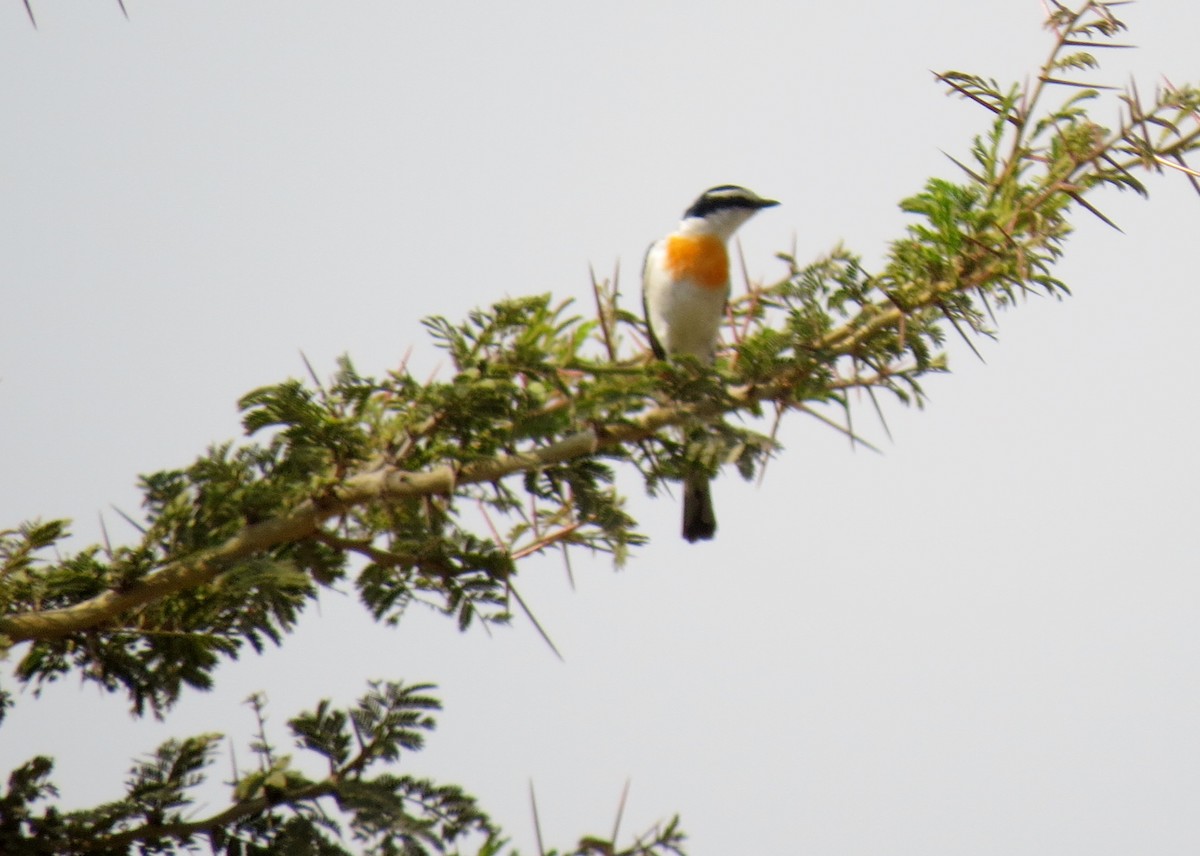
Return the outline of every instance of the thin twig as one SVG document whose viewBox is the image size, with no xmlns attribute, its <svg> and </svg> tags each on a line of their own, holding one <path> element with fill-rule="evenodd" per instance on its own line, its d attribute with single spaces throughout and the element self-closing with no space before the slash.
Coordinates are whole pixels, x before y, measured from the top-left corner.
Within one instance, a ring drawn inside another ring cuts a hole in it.
<svg viewBox="0 0 1200 856">
<path fill-rule="evenodd" d="M 523 612 L 533 625 L 535 629 L 554 654 L 560 661 L 565 662 L 565 659 L 546 631 L 521 596 L 513 583 L 510 579 L 506 585 L 508 590 L 512 595 Z"/>
<path fill-rule="evenodd" d="M 597 318 L 602 334 L 603 339 L 609 359 L 614 362 L 617 360 L 617 354 L 610 331 L 610 325 L 611 315 L 602 297 L 601 286 L 598 281 L 593 267 L 589 264 L 588 270 L 597 313 Z"/>
<path fill-rule="evenodd" d="M 616 848 L 621 823 L 630 787 L 630 780 L 626 779 L 619 802 L 617 813 L 615 818 L 612 832 L 610 840 L 613 847 Z"/>
<path fill-rule="evenodd" d="M 539 856 L 545 856 L 545 852 L 537 806 L 536 797 L 532 780 L 529 781 L 529 792 L 534 825 L 535 834 Z"/>
</svg>

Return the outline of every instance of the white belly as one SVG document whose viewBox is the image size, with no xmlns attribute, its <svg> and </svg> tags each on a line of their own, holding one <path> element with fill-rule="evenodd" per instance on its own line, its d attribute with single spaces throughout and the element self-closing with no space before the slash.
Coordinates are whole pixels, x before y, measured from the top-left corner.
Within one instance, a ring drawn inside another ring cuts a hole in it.
<svg viewBox="0 0 1200 856">
<path fill-rule="evenodd" d="M 687 280 L 672 282 L 664 275 L 656 275 L 650 271 L 662 271 L 654 255 L 663 251 L 656 245 L 648 252 L 644 286 L 648 321 L 656 337 L 668 355 L 685 354 L 707 361 L 712 361 L 730 290 L 728 283 L 719 288 L 703 287 Z"/>
</svg>

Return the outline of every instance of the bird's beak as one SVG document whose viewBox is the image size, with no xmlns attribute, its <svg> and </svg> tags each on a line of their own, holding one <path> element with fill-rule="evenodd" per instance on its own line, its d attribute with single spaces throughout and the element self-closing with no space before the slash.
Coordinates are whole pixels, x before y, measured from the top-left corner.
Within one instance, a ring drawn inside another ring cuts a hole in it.
<svg viewBox="0 0 1200 856">
<path fill-rule="evenodd" d="M 757 206 L 759 209 L 771 207 L 781 204 L 775 200 L 763 199 L 758 202 Z"/>
</svg>

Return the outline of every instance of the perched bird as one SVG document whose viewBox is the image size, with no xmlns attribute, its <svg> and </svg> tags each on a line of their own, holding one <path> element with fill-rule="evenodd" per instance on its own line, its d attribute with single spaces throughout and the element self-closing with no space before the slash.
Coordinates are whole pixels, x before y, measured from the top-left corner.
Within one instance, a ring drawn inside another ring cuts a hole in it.
<svg viewBox="0 0 1200 856">
<path fill-rule="evenodd" d="M 685 353 L 708 363 L 713 360 L 720 326 L 730 292 L 730 281 L 727 242 L 734 232 L 758 210 L 779 204 L 736 185 L 721 185 L 705 191 L 686 211 L 677 229 L 651 245 L 646 255 L 643 272 L 643 304 L 653 353 L 660 359 Z M 684 479 L 682 535 L 689 542 L 712 538 L 717 527 L 706 474 L 694 474 Z"/>
</svg>

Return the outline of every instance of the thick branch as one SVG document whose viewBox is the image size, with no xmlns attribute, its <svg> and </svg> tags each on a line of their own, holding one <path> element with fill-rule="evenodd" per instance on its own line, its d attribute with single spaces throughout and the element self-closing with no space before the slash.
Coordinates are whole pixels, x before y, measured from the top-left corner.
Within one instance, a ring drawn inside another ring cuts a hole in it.
<svg viewBox="0 0 1200 856">
<path fill-rule="evenodd" d="M 573 434 L 547 446 L 457 467 L 447 465 L 416 473 L 385 464 L 353 475 L 317 499 L 308 499 L 283 516 L 247 526 L 218 546 L 170 563 L 127 589 L 107 592 L 72 606 L 0 618 L 0 633 L 14 643 L 61 638 L 69 634 L 105 626 L 123 614 L 180 591 L 208 584 L 234 565 L 266 550 L 314 536 L 322 523 L 356 507 L 379 501 L 392 501 L 453 493 L 457 485 L 494 482 L 513 474 L 535 470 L 652 437 L 662 429 L 701 415 L 709 417 L 765 401 L 790 402 L 792 390 L 801 379 L 789 373 L 770 384 L 730 389 L 727 402 L 658 407 L 627 423 L 596 426 Z M 935 287 L 905 307 L 875 305 L 852 321 L 826 335 L 820 347 L 842 354 L 852 353 L 863 338 L 885 327 L 897 325 L 910 313 L 935 303 L 941 292 L 954 290 L 954 286 Z M 959 287 L 975 287 L 975 280 Z"/>
<path fill-rule="evenodd" d="M 651 436 L 662 428 L 683 421 L 690 411 L 679 406 L 651 410 L 631 424 L 586 429 L 545 447 L 465 465 L 459 470 L 447 465 L 423 472 L 412 472 L 386 465 L 353 476 L 318 499 L 308 499 L 285 515 L 247 526 L 217 547 L 174 561 L 125 590 L 108 592 L 69 607 L 0 618 L 0 633 L 13 642 L 52 639 L 105 625 L 121 614 L 180 591 L 209 583 L 233 565 L 263 551 L 312 536 L 322 522 L 363 504 L 452 493 L 457 485 L 492 482 L 516 473 L 550 466 Z"/>
</svg>

